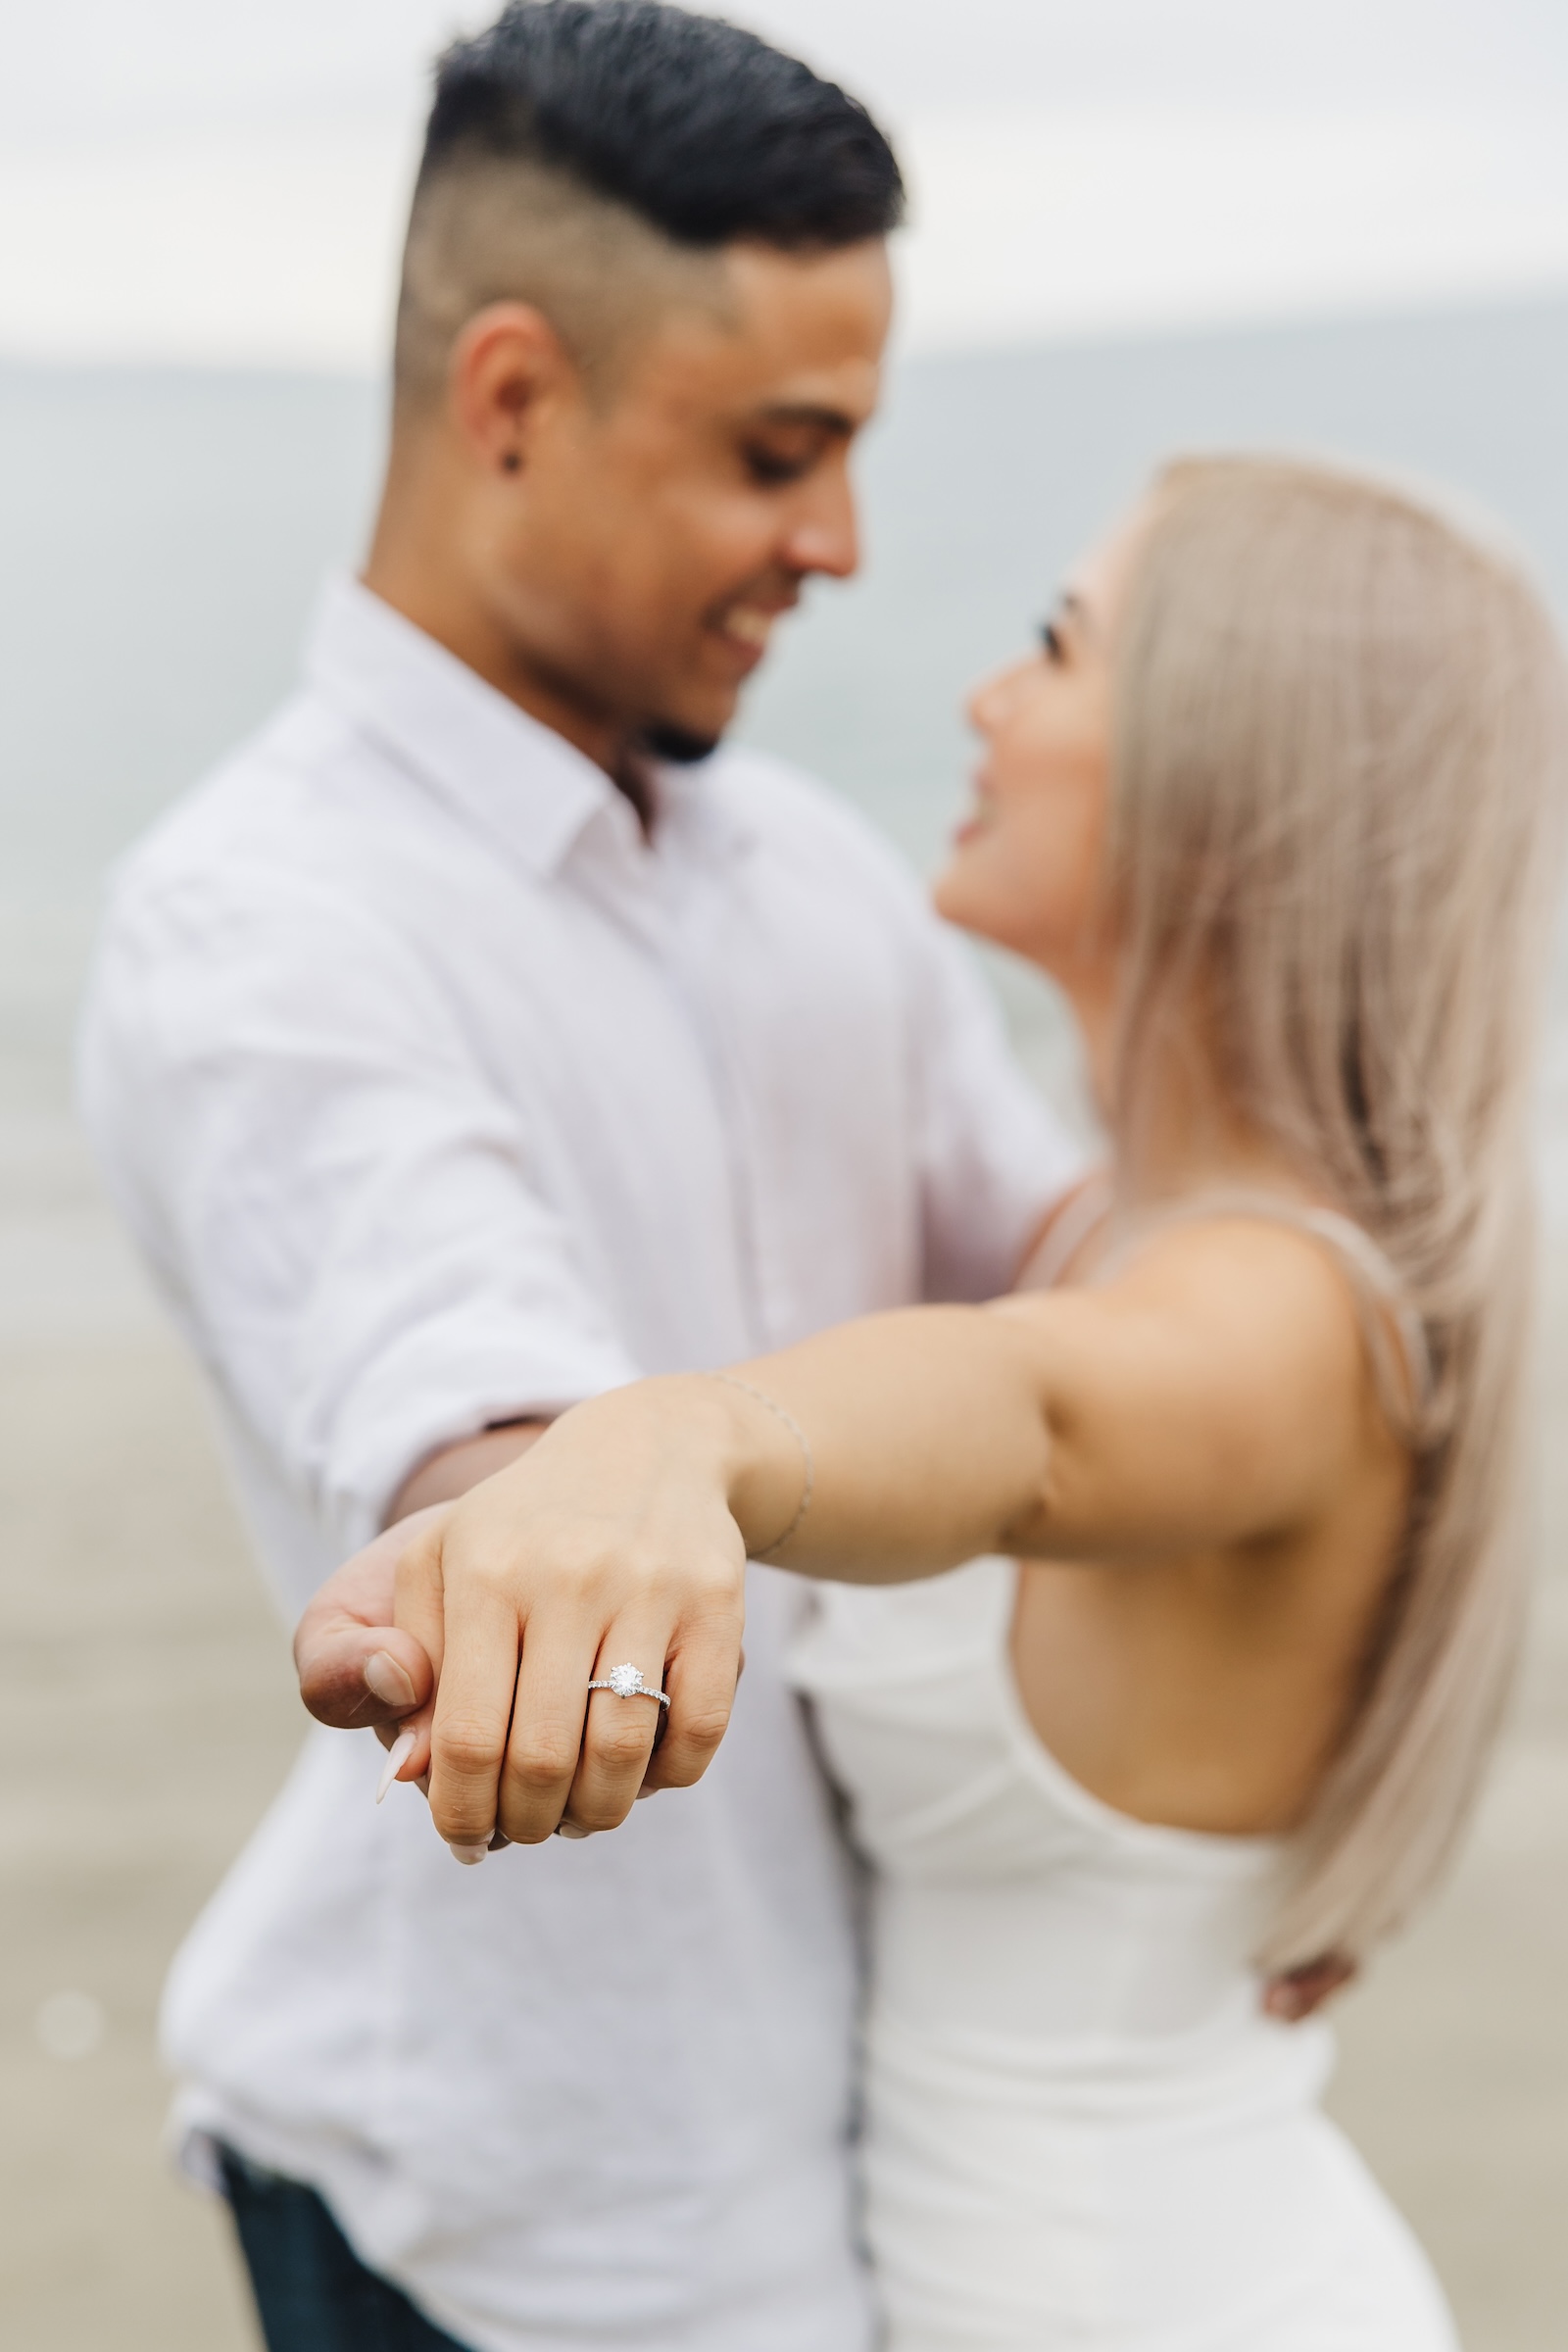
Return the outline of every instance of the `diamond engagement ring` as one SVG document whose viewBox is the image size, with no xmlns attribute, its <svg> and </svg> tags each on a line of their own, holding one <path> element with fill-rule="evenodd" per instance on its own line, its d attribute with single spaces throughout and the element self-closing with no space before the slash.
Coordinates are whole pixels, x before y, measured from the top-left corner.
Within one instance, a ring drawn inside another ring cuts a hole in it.
<svg viewBox="0 0 1568 2352">
<path fill-rule="evenodd" d="M 589 1681 L 589 1691 L 606 1690 L 622 1698 L 640 1696 L 655 1700 L 663 1708 L 668 1709 L 670 1701 L 667 1693 L 647 1684 L 638 1668 L 629 1662 L 613 1666 L 605 1679 Z"/>
</svg>

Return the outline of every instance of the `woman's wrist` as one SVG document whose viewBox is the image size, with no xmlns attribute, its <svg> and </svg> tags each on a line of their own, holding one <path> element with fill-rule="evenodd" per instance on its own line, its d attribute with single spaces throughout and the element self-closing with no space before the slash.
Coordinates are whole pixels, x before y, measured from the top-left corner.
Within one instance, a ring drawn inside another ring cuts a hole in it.
<svg viewBox="0 0 1568 2352">
<path fill-rule="evenodd" d="M 760 1543 L 743 1527 L 749 1556 L 766 1560 L 783 1551 L 806 1520 L 814 1495 L 815 1466 L 811 1446 L 799 1420 L 777 1397 L 735 1373 L 724 1370 L 710 1376 L 765 1411 L 776 1426 L 760 1433 L 772 1441 L 767 1485 L 773 1484 L 780 1430 L 784 1432 L 798 1457 L 799 1486 L 792 1512 L 765 1543 Z M 766 1495 L 759 1498 L 766 1509 Z M 754 1424 L 752 1436 L 758 1436 L 758 1427 Z"/>
<path fill-rule="evenodd" d="M 692 1472 L 712 1476 L 739 1530 L 748 1557 L 760 1558 L 778 1551 L 801 1523 L 810 1496 L 813 1474 L 808 1443 L 792 1414 L 743 1375 L 723 1371 L 710 1374 L 678 1375 L 657 1385 L 667 1389 L 672 1403 L 671 1449 Z"/>
<path fill-rule="evenodd" d="M 486 1485 L 503 1487 L 519 1478 L 533 1496 L 540 1474 L 557 1476 L 574 1456 L 594 1468 L 595 1485 L 617 1492 L 629 1508 L 652 1510 L 661 1521 L 672 1505 L 681 1515 L 709 1500 L 733 1518 L 748 1557 L 762 1557 L 778 1550 L 799 1525 L 811 1496 L 812 1473 L 808 1444 L 793 1415 L 739 1372 L 660 1375 L 600 1395 L 566 1411 L 542 1435 L 538 1447 Z"/>
</svg>

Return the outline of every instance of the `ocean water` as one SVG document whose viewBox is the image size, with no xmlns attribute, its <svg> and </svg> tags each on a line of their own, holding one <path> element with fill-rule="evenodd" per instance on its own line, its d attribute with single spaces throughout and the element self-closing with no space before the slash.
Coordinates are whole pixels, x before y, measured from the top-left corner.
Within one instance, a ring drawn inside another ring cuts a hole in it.
<svg viewBox="0 0 1568 2352">
<path fill-rule="evenodd" d="M 960 801 L 967 751 L 958 708 L 965 684 L 1023 645 L 1074 552 L 1125 504 L 1163 455 L 1243 445 L 1329 454 L 1446 486 L 1494 514 L 1525 552 L 1560 612 L 1568 608 L 1568 300 L 1391 318 L 908 361 L 896 370 L 886 411 L 860 459 L 867 562 L 856 583 L 815 586 L 752 694 L 741 732 L 803 762 L 861 804 L 921 867 L 930 867 Z M 0 367 L 0 1111 L 13 1160 L 28 1121 L 61 1115 L 65 1046 L 101 878 L 116 853 L 286 692 L 317 582 L 362 549 L 383 442 L 382 391 L 362 381 L 152 371 L 68 371 Z M 1054 1083 L 1070 1083 L 1070 1054 L 1048 992 L 1006 969 L 998 978 L 1022 1045 Z M 1560 989 L 1542 1127 L 1548 1192 L 1568 1217 L 1568 988 Z"/>
</svg>

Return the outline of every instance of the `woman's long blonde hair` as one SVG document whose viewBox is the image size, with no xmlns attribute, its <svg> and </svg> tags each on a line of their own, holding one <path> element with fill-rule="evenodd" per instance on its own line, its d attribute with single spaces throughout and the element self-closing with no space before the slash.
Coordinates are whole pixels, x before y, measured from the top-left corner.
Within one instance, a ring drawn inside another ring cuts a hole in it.
<svg viewBox="0 0 1568 2352">
<path fill-rule="evenodd" d="M 1117 646 L 1110 873 L 1124 970 L 1111 1121 L 1124 1182 L 1138 1189 L 1139 1107 L 1198 995 L 1212 1017 L 1223 1094 L 1311 1194 L 1361 1225 L 1392 1261 L 1424 1327 L 1435 1382 L 1416 1431 L 1412 1509 L 1350 1718 L 1293 1850 L 1298 1862 L 1261 1959 L 1275 1969 L 1361 1951 L 1404 1918 L 1444 1866 L 1470 1806 L 1506 1693 L 1522 1617 L 1521 1419 L 1534 1269 L 1531 1142 L 1534 1050 L 1556 896 L 1568 756 L 1568 697 L 1556 635 L 1537 597 L 1512 564 L 1396 492 L 1313 465 L 1231 457 L 1172 466 L 1157 483 Z"/>
</svg>

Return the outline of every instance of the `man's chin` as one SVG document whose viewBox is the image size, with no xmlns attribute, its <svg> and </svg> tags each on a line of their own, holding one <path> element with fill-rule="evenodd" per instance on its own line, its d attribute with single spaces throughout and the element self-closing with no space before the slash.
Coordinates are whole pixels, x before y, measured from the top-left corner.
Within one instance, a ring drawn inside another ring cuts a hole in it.
<svg viewBox="0 0 1568 2352">
<path fill-rule="evenodd" d="M 698 763 L 712 755 L 722 738 L 722 730 L 715 732 L 701 731 L 671 722 L 655 722 L 644 730 L 642 740 L 647 751 L 660 760 L 682 765 Z"/>
</svg>

